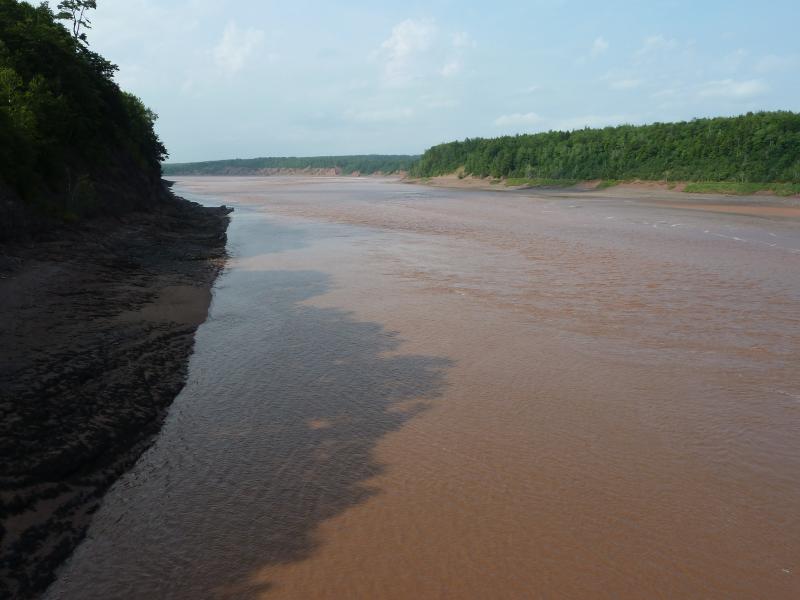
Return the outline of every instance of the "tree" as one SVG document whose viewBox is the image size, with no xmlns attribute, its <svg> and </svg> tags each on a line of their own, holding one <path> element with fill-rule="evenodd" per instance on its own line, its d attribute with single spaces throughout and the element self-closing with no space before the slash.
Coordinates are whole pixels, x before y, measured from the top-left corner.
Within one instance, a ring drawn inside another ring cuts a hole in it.
<svg viewBox="0 0 800 600">
<path fill-rule="evenodd" d="M 81 28 L 91 29 L 91 22 L 86 15 L 87 11 L 91 9 L 96 9 L 96 0 L 62 0 L 58 5 L 59 12 L 55 15 L 57 19 L 62 20 L 72 21 L 72 31 L 73 37 L 83 43 L 87 43 L 86 34 L 81 32 Z"/>
</svg>

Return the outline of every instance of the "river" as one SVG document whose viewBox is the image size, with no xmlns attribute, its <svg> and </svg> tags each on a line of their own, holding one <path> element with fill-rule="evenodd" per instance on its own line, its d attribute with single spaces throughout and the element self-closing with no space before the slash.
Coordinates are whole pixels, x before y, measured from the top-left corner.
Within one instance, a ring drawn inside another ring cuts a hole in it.
<svg viewBox="0 0 800 600">
<path fill-rule="evenodd" d="M 107 494 L 81 544 L 46 594 L 47 599 L 170 598 L 448 598 L 771 598 L 800 598 L 800 219 L 710 206 L 692 211 L 669 195 L 547 191 L 510 193 L 432 188 L 373 178 L 186 178 L 179 178 L 175 190 L 193 200 L 236 207 L 229 233 L 229 264 L 216 283 L 210 315 L 198 331 L 187 384 L 175 401 L 157 441 Z"/>
</svg>

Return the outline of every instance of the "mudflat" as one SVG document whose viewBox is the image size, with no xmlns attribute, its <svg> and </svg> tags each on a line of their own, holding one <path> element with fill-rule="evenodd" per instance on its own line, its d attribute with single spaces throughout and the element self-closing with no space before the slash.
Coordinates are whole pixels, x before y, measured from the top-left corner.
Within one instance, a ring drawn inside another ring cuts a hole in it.
<svg viewBox="0 0 800 600">
<path fill-rule="evenodd" d="M 793 208 L 795 200 L 685 196 L 660 190 L 494 192 L 435 188 L 373 178 L 185 177 L 176 182 L 180 192 L 237 207 L 229 231 L 230 263 L 216 283 L 209 319 L 199 328 L 186 386 L 175 401 L 156 442 L 107 494 L 84 540 L 48 592 L 47 598 L 698 598 L 796 598 L 800 587 L 800 321 L 800 219 L 761 207 Z"/>
<path fill-rule="evenodd" d="M 139 457 L 157 431 L 167 408 L 184 383 L 196 328 L 205 318 L 211 299 L 211 285 L 223 263 L 228 213 L 173 198 L 151 213 L 129 213 L 117 219 L 101 219 L 43 234 L 35 241 L 5 245 L 0 260 L 0 425 L 2 543 L 0 547 L 0 596 L 24 598 L 37 595 L 52 579 L 54 571 L 80 541 L 105 489 Z"/>
</svg>

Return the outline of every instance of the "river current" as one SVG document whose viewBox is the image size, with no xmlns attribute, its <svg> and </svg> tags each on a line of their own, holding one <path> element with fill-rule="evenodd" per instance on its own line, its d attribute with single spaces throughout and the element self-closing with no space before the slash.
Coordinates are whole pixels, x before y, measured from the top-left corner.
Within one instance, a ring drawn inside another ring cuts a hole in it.
<svg viewBox="0 0 800 600">
<path fill-rule="evenodd" d="M 190 200 L 236 207 L 229 231 L 229 263 L 216 283 L 209 318 L 198 330 L 187 381 L 154 444 L 105 497 L 85 539 L 46 594 L 48 599 L 169 598 L 771 598 L 800 598 L 800 220 L 725 209 L 691 210 L 657 194 L 552 192 L 509 193 L 436 189 L 377 178 L 180 178 L 175 189 Z"/>
</svg>

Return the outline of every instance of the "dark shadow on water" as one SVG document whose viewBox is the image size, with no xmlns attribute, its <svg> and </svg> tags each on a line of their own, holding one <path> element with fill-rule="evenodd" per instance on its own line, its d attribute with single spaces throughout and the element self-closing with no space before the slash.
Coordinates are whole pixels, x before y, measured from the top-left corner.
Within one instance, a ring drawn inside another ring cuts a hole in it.
<svg viewBox="0 0 800 600">
<path fill-rule="evenodd" d="M 199 330 L 188 385 L 176 402 L 159 440 L 124 481 L 110 493 L 90 535 L 52 597 L 108 597 L 145 598 L 254 597 L 271 585 L 255 577 L 262 568 L 307 559 L 321 545 L 315 534 L 319 524 L 381 492 L 366 483 L 385 468 L 373 457 L 377 442 L 428 407 L 445 388 L 445 371 L 452 363 L 446 358 L 398 353 L 402 339 L 377 323 L 360 321 L 347 311 L 312 307 L 304 302 L 325 293 L 331 285 L 327 274 L 313 271 L 262 271 L 233 268 L 220 282 L 211 319 Z"/>
<path fill-rule="evenodd" d="M 380 492 L 364 483 L 384 470 L 372 455 L 376 444 L 384 435 L 397 429 L 427 407 L 444 390 L 444 370 L 452 364 L 449 360 L 430 356 L 394 354 L 400 348 L 401 338 L 376 323 L 358 321 L 345 311 L 312 307 L 302 303 L 329 290 L 328 277 L 318 272 L 275 271 L 256 275 L 267 282 L 262 310 L 276 314 L 274 330 L 241 332 L 235 338 L 249 341 L 243 346 L 260 347 L 259 366 L 253 361 L 247 371 L 262 373 L 258 380 L 248 382 L 246 394 L 266 410 L 258 411 L 267 421 L 255 426 L 259 432 L 258 452 L 249 457 L 257 503 L 247 500 L 242 510 L 254 511 L 257 517 L 248 547 L 248 570 L 237 575 L 243 585 L 236 585 L 237 593 L 248 595 L 259 590 L 258 584 L 248 584 L 253 568 L 306 559 L 319 546 L 314 534 L 317 525 Z M 247 428 L 255 425 L 249 420 L 238 424 Z M 233 581 L 227 564 L 224 578 Z"/>
<path fill-rule="evenodd" d="M 401 340 L 378 324 L 358 321 L 345 311 L 312 307 L 302 303 L 327 291 L 330 284 L 326 275 L 317 272 L 269 271 L 234 273 L 232 279 L 250 279 L 262 289 L 259 313 L 267 326 L 258 328 L 251 320 L 217 335 L 242 348 L 259 348 L 237 357 L 233 366 L 251 380 L 238 383 L 242 409 L 235 415 L 220 415 L 216 422 L 225 424 L 230 435 L 239 436 L 246 429 L 251 451 L 233 468 L 238 472 L 230 486 L 236 488 L 243 480 L 252 482 L 245 496 L 228 498 L 226 509 L 249 514 L 254 519 L 246 547 L 239 546 L 238 531 L 231 531 L 228 541 L 247 553 L 237 564 L 219 564 L 218 582 L 232 582 L 238 594 L 252 595 L 264 584 L 249 583 L 254 569 L 307 558 L 319 544 L 313 535 L 318 524 L 379 492 L 364 483 L 384 469 L 372 456 L 376 441 L 400 427 L 440 394 L 444 386 L 444 370 L 451 362 L 441 358 L 412 355 L 389 355 L 399 349 Z M 219 324 L 225 326 L 225 303 L 219 306 Z M 228 435 L 222 432 L 221 445 L 226 447 Z"/>
</svg>

